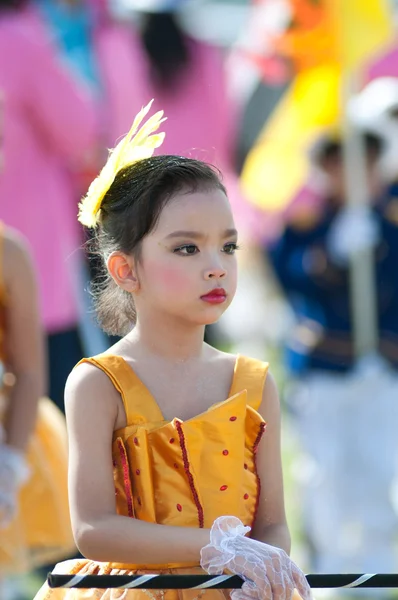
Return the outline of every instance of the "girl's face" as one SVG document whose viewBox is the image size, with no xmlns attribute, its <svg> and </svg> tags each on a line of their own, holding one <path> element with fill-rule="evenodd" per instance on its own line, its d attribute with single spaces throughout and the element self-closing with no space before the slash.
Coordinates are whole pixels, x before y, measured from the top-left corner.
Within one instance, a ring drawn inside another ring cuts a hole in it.
<svg viewBox="0 0 398 600">
<path fill-rule="evenodd" d="M 198 325 L 210 324 L 218 320 L 231 302 L 236 291 L 237 281 L 237 263 L 235 253 L 237 246 L 237 234 L 228 199 L 220 189 L 192 193 L 180 193 L 167 204 L 162 211 L 156 229 L 143 239 L 141 260 L 137 266 L 139 285 L 134 297 L 139 319 L 141 313 L 155 310 L 159 313 L 180 318 Z"/>
</svg>

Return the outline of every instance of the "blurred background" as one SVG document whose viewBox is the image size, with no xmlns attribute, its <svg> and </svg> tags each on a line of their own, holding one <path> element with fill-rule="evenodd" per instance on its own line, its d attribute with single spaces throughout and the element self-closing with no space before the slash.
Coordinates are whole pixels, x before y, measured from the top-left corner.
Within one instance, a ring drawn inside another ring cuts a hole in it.
<svg viewBox="0 0 398 600">
<path fill-rule="evenodd" d="M 129 128 L 132 118 L 151 98 L 166 114 L 164 153 L 184 154 L 213 163 L 222 170 L 241 238 L 239 290 L 233 304 L 218 324 L 207 328 L 206 340 L 219 348 L 268 360 L 279 385 L 282 408 L 286 501 L 293 542 L 292 556 L 307 573 L 397 572 L 398 494 L 398 67 L 397 1 L 373 0 L 0 0 L 0 66 L 1 122 L 0 221 L 20 231 L 28 241 L 37 273 L 41 303 L 41 319 L 47 344 L 49 397 L 63 410 L 63 389 L 68 374 L 81 357 L 101 352 L 114 342 L 100 331 L 91 312 L 90 281 L 99 266 L 87 257 L 88 238 L 76 221 L 77 203 L 106 159 L 106 153 Z M 17 574 L 5 571 L 4 599 L 30 599 L 41 583 L 43 573 Z M 396 591 L 330 591 L 315 596 L 398 597 Z"/>
</svg>

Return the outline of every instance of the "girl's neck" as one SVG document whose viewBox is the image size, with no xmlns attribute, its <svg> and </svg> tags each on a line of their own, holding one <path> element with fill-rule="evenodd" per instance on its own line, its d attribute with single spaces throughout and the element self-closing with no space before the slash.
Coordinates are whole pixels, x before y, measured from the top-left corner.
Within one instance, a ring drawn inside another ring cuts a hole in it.
<svg viewBox="0 0 398 600">
<path fill-rule="evenodd" d="M 200 325 L 184 324 L 173 319 L 173 322 L 167 322 L 163 319 L 150 319 L 140 318 L 132 332 L 127 337 L 131 343 L 140 348 L 140 354 L 145 355 L 151 355 L 172 362 L 184 362 L 202 357 L 204 344 L 204 326 Z"/>
</svg>

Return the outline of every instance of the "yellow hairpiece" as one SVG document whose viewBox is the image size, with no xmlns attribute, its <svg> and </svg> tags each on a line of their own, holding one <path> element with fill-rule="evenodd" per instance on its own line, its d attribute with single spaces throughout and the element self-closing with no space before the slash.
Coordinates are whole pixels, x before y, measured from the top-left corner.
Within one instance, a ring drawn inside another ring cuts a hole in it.
<svg viewBox="0 0 398 600">
<path fill-rule="evenodd" d="M 128 133 L 109 154 L 108 160 L 98 176 L 91 184 L 87 193 L 79 205 L 79 212 L 78 219 L 85 226 L 92 228 L 98 224 L 102 200 L 112 184 L 118 172 L 125 167 L 152 156 L 155 149 L 162 145 L 165 136 L 164 132 L 153 135 L 157 131 L 161 123 L 167 119 L 163 118 L 163 111 L 157 112 L 139 129 L 141 123 L 150 110 L 153 100 L 141 110 L 135 118 L 132 127 Z"/>
</svg>

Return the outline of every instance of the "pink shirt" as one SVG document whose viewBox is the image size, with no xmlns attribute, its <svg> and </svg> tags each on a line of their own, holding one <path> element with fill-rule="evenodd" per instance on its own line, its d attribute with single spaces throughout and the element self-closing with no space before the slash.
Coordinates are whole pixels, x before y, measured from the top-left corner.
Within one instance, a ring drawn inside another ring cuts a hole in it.
<svg viewBox="0 0 398 600">
<path fill-rule="evenodd" d="M 398 77 L 398 46 L 395 45 L 382 54 L 376 57 L 371 63 L 367 70 L 366 77 L 367 81 L 382 77 Z"/>
<path fill-rule="evenodd" d="M 164 110 L 167 119 L 162 128 L 166 133 L 166 139 L 161 148 L 161 154 L 183 154 L 224 165 L 230 163 L 231 140 L 234 136 L 231 130 L 233 125 L 230 102 L 226 99 L 226 87 L 222 61 L 219 50 L 201 42 L 190 41 L 192 64 L 184 71 L 172 90 L 160 90 L 155 88 L 149 75 L 150 67 L 147 57 L 133 28 L 109 27 L 97 37 L 97 49 L 108 97 L 111 118 L 110 127 L 111 142 L 128 131 L 135 115 L 151 98 L 155 98 L 153 110 Z"/>
<path fill-rule="evenodd" d="M 192 62 L 170 90 L 157 89 L 151 80 L 149 62 L 138 36 L 133 27 L 120 27 L 115 25 L 102 27 L 97 33 L 96 49 L 106 93 L 107 109 L 107 130 L 109 134 L 108 147 L 113 147 L 118 139 L 128 131 L 137 112 L 154 97 L 153 111 L 163 110 L 168 119 L 161 127 L 166 133 L 165 141 L 156 154 L 177 154 L 202 160 L 214 164 L 222 170 L 223 177 L 238 225 L 244 236 L 261 235 L 262 221 L 257 211 L 243 199 L 237 175 L 234 171 L 233 158 L 236 142 L 236 110 L 227 94 L 227 86 L 222 54 L 218 48 L 199 41 L 189 40 Z"/>
<path fill-rule="evenodd" d="M 29 241 L 38 270 L 43 321 L 47 332 L 60 331 L 77 323 L 77 304 L 73 295 L 76 249 L 81 245 L 80 230 L 76 219 L 78 197 L 66 165 L 74 166 L 93 147 L 96 133 L 96 118 L 93 101 L 76 83 L 56 57 L 56 50 L 47 38 L 48 33 L 38 14 L 31 8 L 20 13 L 0 15 L 0 90 L 4 98 L 4 132 L 3 167 L 0 176 L 0 219 L 21 231 Z"/>
</svg>

